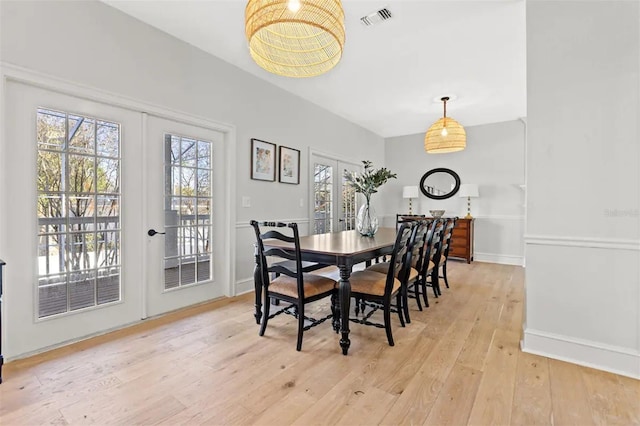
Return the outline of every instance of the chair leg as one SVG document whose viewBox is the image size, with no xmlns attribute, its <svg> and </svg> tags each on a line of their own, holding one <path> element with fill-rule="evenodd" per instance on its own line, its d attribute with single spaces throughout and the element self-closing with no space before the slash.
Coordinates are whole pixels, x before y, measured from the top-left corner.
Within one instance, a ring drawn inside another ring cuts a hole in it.
<svg viewBox="0 0 640 426">
<path fill-rule="evenodd" d="M 405 324 L 403 312 L 403 308 L 402 304 L 403 300 L 401 293 L 402 292 L 398 292 L 396 296 L 396 304 L 398 316 L 402 327 L 405 327 Z"/>
<path fill-rule="evenodd" d="M 301 351 L 303 335 L 304 321 L 304 303 L 300 301 L 298 304 L 297 315 L 298 313 L 298 329 L 297 344 L 296 349 L 297 351 Z"/>
<path fill-rule="evenodd" d="M 418 278 L 414 281 L 413 285 L 414 293 L 415 293 L 415 297 L 419 311 L 423 311 L 422 305 L 420 299 L 420 279 Z"/>
<path fill-rule="evenodd" d="M 435 267 L 433 270 L 431 277 L 431 283 L 434 295 L 437 299 L 440 293 L 439 286 L 439 276 L 438 278 L 439 267 Z"/>
<path fill-rule="evenodd" d="M 425 306 L 425 307 L 429 307 L 427 296 L 426 276 L 421 278 L 421 284 L 423 299 Z"/>
<path fill-rule="evenodd" d="M 265 294 L 265 302 L 263 305 L 263 315 L 261 323 L 260 331 L 259 332 L 259 336 L 263 336 L 265 332 L 267 326 L 268 318 L 270 314 L 270 307 L 269 298 L 266 294 L 266 291 Z"/>
<path fill-rule="evenodd" d="M 384 309 L 384 323 L 388 342 L 390 346 L 394 346 L 394 343 L 391 329 L 390 312 L 390 305 L 391 304 L 387 303 Z M 401 313 L 400 316 L 402 316 Z"/>
<path fill-rule="evenodd" d="M 355 300 L 355 315 L 358 316 L 360 311 L 360 299 L 356 297 Z"/>
<path fill-rule="evenodd" d="M 408 306 L 408 290 L 406 286 L 403 286 L 401 290 L 402 296 L 402 305 L 404 313 L 405 320 L 407 324 L 411 323 Z"/>
<path fill-rule="evenodd" d="M 427 294 L 426 285 L 426 277 L 422 277 L 421 283 L 422 285 L 422 291 L 423 299 L 425 306 L 425 308 L 428 308 L 429 306 Z"/>
<path fill-rule="evenodd" d="M 443 265 L 443 277 L 445 282 L 446 288 L 449 288 L 448 280 L 447 275 L 447 261 L 445 261 Z"/>
</svg>

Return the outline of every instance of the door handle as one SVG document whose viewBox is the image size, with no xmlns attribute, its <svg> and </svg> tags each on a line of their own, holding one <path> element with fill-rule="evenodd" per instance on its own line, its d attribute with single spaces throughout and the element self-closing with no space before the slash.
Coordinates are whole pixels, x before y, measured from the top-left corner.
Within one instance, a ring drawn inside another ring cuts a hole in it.
<svg viewBox="0 0 640 426">
<path fill-rule="evenodd" d="M 341 219 L 343 218 L 339 219 L 339 222 L 344 222 L 345 220 L 346 219 Z"/>
<path fill-rule="evenodd" d="M 154 229 L 149 229 L 147 233 L 149 237 L 150 236 L 155 236 L 156 234 L 160 234 L 164 235 L 166 233 L 164 232 L 159 232 Z"/>
</svg>

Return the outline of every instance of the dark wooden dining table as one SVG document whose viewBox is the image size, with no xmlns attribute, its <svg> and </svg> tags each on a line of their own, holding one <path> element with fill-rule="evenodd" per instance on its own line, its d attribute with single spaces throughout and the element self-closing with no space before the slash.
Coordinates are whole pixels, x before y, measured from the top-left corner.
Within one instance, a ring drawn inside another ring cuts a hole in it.
<svg viewBox="0 0 640 426">
<path fill-rule="evenodd" d="M 350 344 L 349 335 L 349 321 L 351 290 L 349 279 L 354 265 L 363 262 L 369 262 L 373 259 L 392 253 L 397 231 L 393 228 L 380 228 L 373 237 L 362 236 L 354 230 L 305 236 L 300 238 L 300 250 L 303 261 L 315 262 L 327 265 L 334 265 L 338 267 L 340 272 L 338 307 L 340 314 L 340 331 L 341 335 L 340 344 L 343 354 L 347 355 Z M 256 320 L 259 324 L 262 316 L 262 284 L 260 276 L 257 255 L 254 275 Z M 264 247 L 278 247 L 286 249 L 293 246 L 285 242 L 275 240 L 271 241 L 267 240 Z"/>
</svg>

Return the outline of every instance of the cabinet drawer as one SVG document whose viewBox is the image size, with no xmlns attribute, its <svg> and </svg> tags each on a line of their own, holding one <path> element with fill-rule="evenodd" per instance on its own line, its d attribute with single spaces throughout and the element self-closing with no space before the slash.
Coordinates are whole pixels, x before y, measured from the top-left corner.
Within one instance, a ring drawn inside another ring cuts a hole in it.
<svg viewBox="0 0 640 426">
<path fill-rule="evenodd" d="M 469 222 L 467 221 L 463 221 L 459 220 L 458 222 L 457 220 L 454 230 L 460 228 L 458 229 L 462 229 L 466 230 L 469 226 Z"/>
<path fill-rule="evenodd" d="M 459 247 L 453 246 L 450 248 L 449 255 L 451 257 L 466 257 L 467 255 L 467 248 L 465 247 Z"/>
<path fill-rule="evenodd" d="M 462 238 L 466 238 L 468 231 L 467 229 L 462 229 L 454 228 L 452 232 L 452 236 Z"/>
<path fill-rule="evenodd" d="M 450 246 L 453 248 L 455 247 L 462 248 L 466 250 L 466 248 L 469 245 L 467 240 L 462 238 L 454 239 L 452 237 Z"/>
</svg>

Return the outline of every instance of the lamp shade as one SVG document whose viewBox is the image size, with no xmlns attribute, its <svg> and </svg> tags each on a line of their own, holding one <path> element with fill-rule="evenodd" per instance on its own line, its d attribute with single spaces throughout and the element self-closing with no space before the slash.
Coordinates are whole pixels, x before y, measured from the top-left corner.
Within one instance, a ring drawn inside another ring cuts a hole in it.
<svg viewBox="0 0 640 426">
<path fill-rule="evenodd" d="M 465 149 L 466 145 L 466 132 L 463 127 L 457 121 L 447 117 L 446 110 L 447 102 L 451 98 L 447 97 L 442 97 L 444 114 L 442 118 L 435 122 L 428 130 L 425 136 L 425 141 L 424 146 L 427 153 L 445 153 L 459 151 Z"/>
<path fill-rule="evenodd" d="M 476 184 L 461 184 L 458 193 L 460 198 L 461 197 L 473 197 L 471 198 L 479 197 L 479 192 L 478 185 Z"/>
<path fill-rule="evenodd" d="M 406 186 L 404 187 L 403 188 L 403 198 L 418 198 L 419 194 L 419 188 L 416 186 Z"/>
<path fill-rule="evenodd" d="M 447 117 L 443 117 L 434 123 L 428 130 L 425 136 L 425 150 L 429 153 L 446 153 L 464 150 L 466 146 L 466 132 L 462 126 L 454 119 Z M 442 131 L 446 128 L 446 132 Z"/>
<path fill-rule="evenodd" d="M 250 54 L 258 65 L 269 72 L 286 77 L 310 77 L 322 74 L 330 70 L 340 61 L 345 41 L 344 14 L 340 0 L 249 0 L 245 10 L 245 32 L 249 44 Z"/>
</svg>

